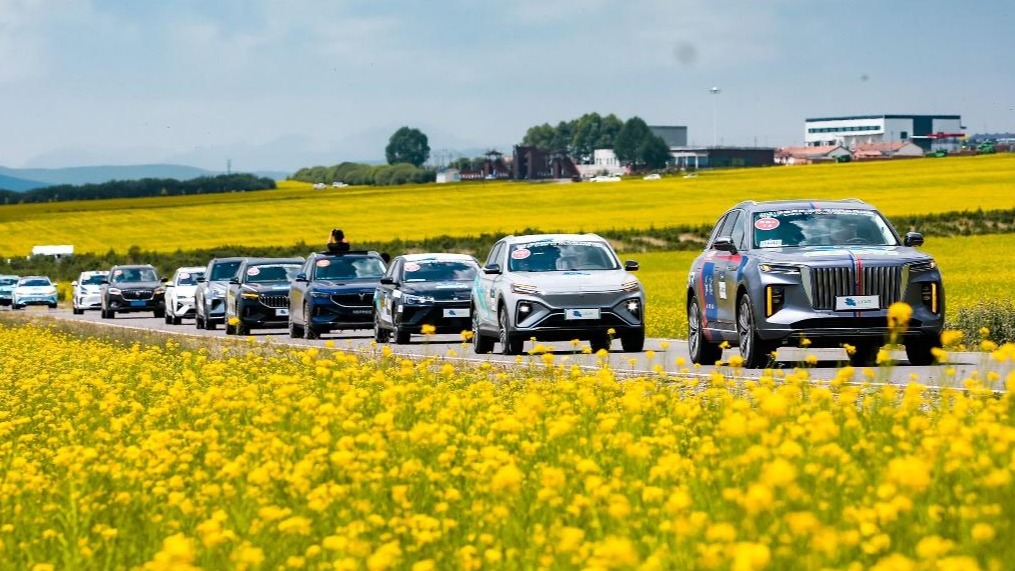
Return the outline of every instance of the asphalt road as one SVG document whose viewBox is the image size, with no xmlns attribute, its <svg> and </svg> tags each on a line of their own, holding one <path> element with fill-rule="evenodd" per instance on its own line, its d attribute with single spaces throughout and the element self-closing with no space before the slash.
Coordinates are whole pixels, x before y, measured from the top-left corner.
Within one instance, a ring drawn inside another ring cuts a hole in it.
<svg viewBox="0 0 1015 571">
<path fill-rule="evenodd" d="M 950 353 L 947 364 L 926 367 L 908 366 L 904 350 L 892 353 L 898 365 L 873 371 L 873 381 L 905 384 L 916 379 L 925 385 L 962 387 L 964 380 L 978 371 L 982 379 L 992 370 L 999 374 L 999 388 L 1003 387 L 1004 378 L 1015 368 L 1015 364 L 992 362 L 988 354 L 975 352 Z M 690 363 L 686 341 L 680 340 L 651 338 L 646 340 L 645 351 L 634 353 L 621 352 L 618 339 L 609 355 L 610 367 L 619 372 L 651 374 L 660 370 L 674 374 L 678 373 L 708 375 L 716 369 L 712 366 L 696 367 Z M 34 316 L 95 323 L 110 327 L 168 332 L 193 337 L 226 337 L 223 326 L 211 331 L 196 329 L 193 319 L 184 319 L 180 325 L 170 325 L 148 313 L 120 314 L 113 319 L 101 319 L 98 311 L 87 311 L 82 315 L 74 315 L 70 310 L 29 307 L 24 310 Z M 515 363 L 518 357 L 495 354 L 475 355 L 470 344 L 464 344 L 461 335 L 435 335 L 428 337 L 414 335 L 408 345 L 388 344 L 395 354 L 410 357 L 440 356 L 445 358 L 470 362 L 490 362 Z M 371 354 L 378 351 L 371 330 L 345 331 L 322 335 L 321 340 L 290 339 L 287 329 L 254 329 L 249 336 L 260 342 L 282 345 L 324 347 L 327 341 L 332 341 L 335 348 Z M 847 357 L 841 349 L 813 349 L 781 348 L 778 354 L 778 368 L 791 372 L 794 368 L 806 366 L 812 379 L 826 380 L 834 378 Z M 542 343 L 553 348 L 556 363 L 568 362 L 591 367 L 599 366 L 599 359 L 595 355 L 582 354 L 580 345 L 576 348 L 570 342 Z M 750 378 L 761 376 L 762 371 L 738 370 L 736 375 Z M 808 355 L 818 357 L 816 365 L 803 364 Z M 725 351 L 724 360 L 738 354 L 736 348 Z M 854 375 L 857 382 L 864 379 L 861 370 Z M 532 350 L 533 342 L 526 342 L 525 351 Z M 523 360 L 540 358 L 525 355 Z M 729 367 L 723 367 L 724 372 L 730 372 Z"/>
</svg>

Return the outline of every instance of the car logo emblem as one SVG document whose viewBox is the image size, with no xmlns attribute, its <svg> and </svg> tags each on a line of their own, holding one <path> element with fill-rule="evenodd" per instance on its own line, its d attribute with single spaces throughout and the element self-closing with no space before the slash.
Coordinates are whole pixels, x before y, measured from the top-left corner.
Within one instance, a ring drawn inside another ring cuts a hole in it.
<svg viewBox="0 0 1015 571">
<path fill-rule="evenodd" d="M 360 294 L 359 292 L 359 298 L 361 301 L 365 300 L 366 296 L 366 293 L 361 292 Z"/>
</svg>

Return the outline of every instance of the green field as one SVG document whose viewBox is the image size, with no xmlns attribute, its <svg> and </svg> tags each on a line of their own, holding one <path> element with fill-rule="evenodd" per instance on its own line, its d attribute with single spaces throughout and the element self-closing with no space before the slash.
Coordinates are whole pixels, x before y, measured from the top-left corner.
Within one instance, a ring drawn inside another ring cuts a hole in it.
<svg viewBox="0 0 1015 571">
<path fill-rule="evenodd" d="M 143 250 L 174 251 L 230 245 L 262 246 L 323 243 L 331 227 L 342 227 L 353 240 L 374 241 L 519 232 L 527 228 L 569 232 L 658 227 L 710 223 L 737 201 L 804 197 L 818 199 L 857 197 L 875 204 L 888 216 L 979 209 L 1011 209 L 1015 204 L 1010 188 L 1015 176 L 1015 155 L 1006 155 L 704 172 L 693 178 L 671 177 L 656 181 L 634 179 L 616 183 L 544 184 L 501 182 L 312 190 L 309 185 L 287 183 L 280 190 L 230 194 L 0 206 L 0 256 L 26 255 L 35 244 L 73 244 L 77 252 L 125 251 L 135 244 Z"/>
</svg>

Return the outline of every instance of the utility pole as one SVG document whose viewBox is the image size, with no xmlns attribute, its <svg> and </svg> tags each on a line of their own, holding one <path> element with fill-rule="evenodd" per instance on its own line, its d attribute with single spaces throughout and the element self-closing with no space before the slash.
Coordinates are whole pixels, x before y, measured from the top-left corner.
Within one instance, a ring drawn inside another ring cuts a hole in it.
<svg viewBox="0 0 1015 571">
<path fill-rule="evenodd" d="M 714 86 L 709 90 L 712 95 L 713 103 L 713 146 L 718 147 L 718 125 L 717 104 L 718 94 L 721 93 L 720 88 Z"/>
</svg>

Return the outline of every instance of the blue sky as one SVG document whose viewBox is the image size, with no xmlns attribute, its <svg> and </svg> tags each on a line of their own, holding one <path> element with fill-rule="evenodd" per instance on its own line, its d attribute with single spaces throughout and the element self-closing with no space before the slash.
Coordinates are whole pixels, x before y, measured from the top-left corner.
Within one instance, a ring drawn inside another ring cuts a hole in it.
<svg viewBox="0 0 1015 571">
<path fill-rule="evenodd" d="M 642 117 L 650 124 L 687 125 L 691 142 L 711 145 L 716 130 L 721 144 L 778 146 L 802 143 L 805 117 L 882 113 L 960 114 L 969 132 L 1015 131 L 1015 67 L 1010 36 L 1015 27 L 1015 3 L 1008 0 L 955 1 L 861 0 L 834 2 L 807 0 L 514 0 L 510 1 L 172 0 L 0 0 L 0 165 L 14 168 L 171 162 L 222 170 L 231 158 L 234 170 L 294 170 L 302 166 L 382 158 L 387 137 L 403 124 L 422 129 L 435 151 L 455 152 L 493 147 L 508 151 L 532 125 L 576 118 L 586 112 Z"/>
</svg>

